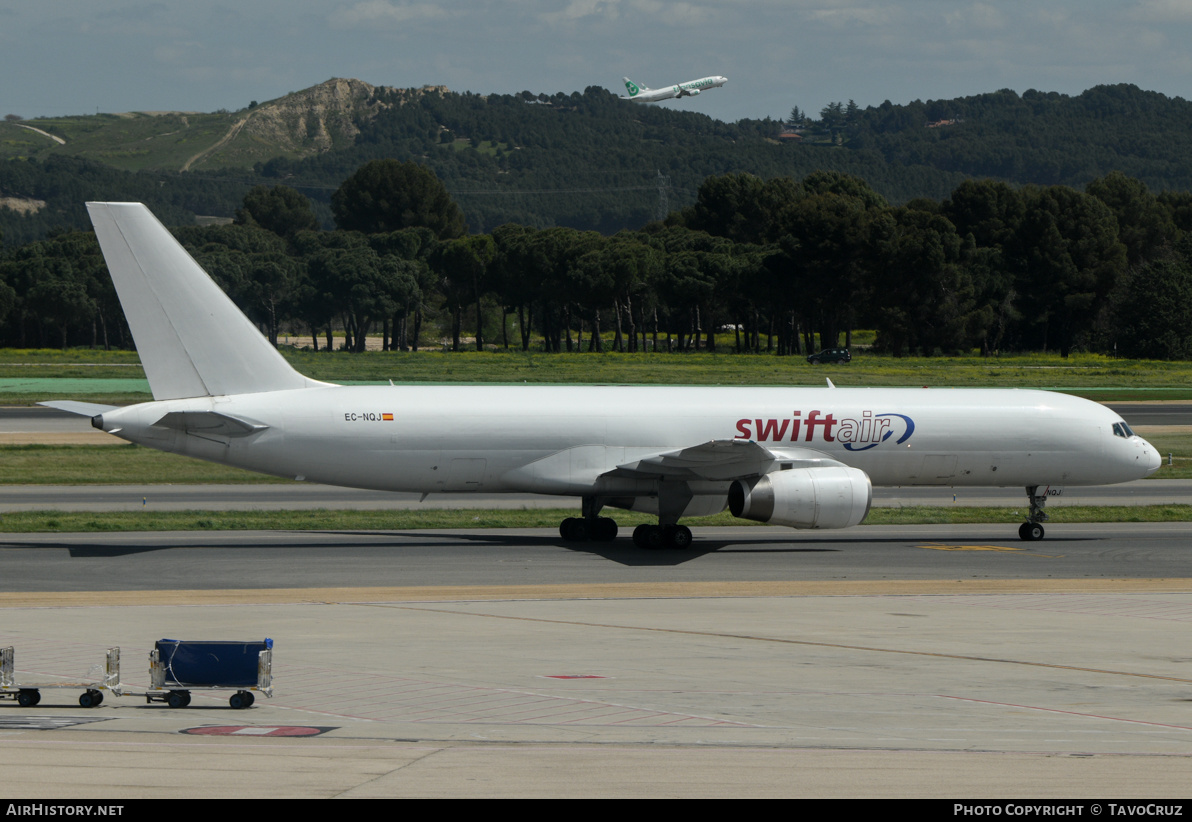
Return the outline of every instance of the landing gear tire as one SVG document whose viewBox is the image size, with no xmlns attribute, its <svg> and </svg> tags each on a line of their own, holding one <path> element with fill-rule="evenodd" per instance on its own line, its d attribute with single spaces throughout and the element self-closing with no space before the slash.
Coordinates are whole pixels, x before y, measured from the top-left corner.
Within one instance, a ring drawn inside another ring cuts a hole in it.
<svg viewBox="0 0 1192 822">
<path fill-rule="evenodd" d="M 634 545 L 639 548 L 646 549 L 650 548 L 649 539 L 649 532 L 654 526 L 643 524 L 638 526 L 634 529 L 632 537 Z"/>
<path fill-rule="evenodd" d="M 691 545 L 693 540 L 693 536 L 691 531 L 688 527 L 680 525 L 668 526 L 664 529 L 664 537 L 667 547 L 680 550 L 687 550 Z"/>
<path fill-rule="evenodd" d="M 581 518 L 568 517 L 560 524 L 560 535 L 566 541 L 583 542 L 588 538 L 586 521 Z"/>
<path fill-rule="evenodd" d="M 574 542 L 594 541 L 603 542 L 609 542 L 616 539 L 618 532 L 618 526 L 615 520 L 607 517 L 599 517 L 591 520 L 580 518 L 569 517 L 560 524 L 560 535 L 565 541 Z"/>
<path fill-rule="evenodd" d="M 602 542 L 610 542 L 616 539 L 618 532 L 618 526 L 614 519 L 606 517 L 599 517 L 595 522 L 595 526 L 592 530 L 591 539 Z"/>
<path fill-rule="evenodd" d="M 1045 531 L 1043 526 L 1039 523 L 1025 522 L 1019 527 L 1019 536 L 1022 541 L 1038 541 L 1043 539 Z"/>
<path fill-rule="evenodd" d="M 653 525 L 640 525 L 634 530 L 633 537 L 634 544 L 638 547 L 645 549 L 654 549 L 669 548 L 683 550 L 689 548 L 693 540 L 693 535 L 688 527 L 680 525 L 657 526 Z"/>
<path fill-rule="evenodd" d="M 635 544 L 642 548 L 649 550 L 657 550 L 666 547 L 666 543 L 664 531 L 660 526 L 650 525 L 643 525 L 635 529 L 634 538 Z"/>
</svg>

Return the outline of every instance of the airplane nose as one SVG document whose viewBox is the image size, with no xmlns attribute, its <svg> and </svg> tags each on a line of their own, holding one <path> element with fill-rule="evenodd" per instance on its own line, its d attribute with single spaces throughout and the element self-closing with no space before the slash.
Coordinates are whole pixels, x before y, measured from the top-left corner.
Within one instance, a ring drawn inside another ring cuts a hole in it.
<svg viewBox="0 0 1192 822">
<path fill-rule="evenodd" d="M 1157 450 L 1151 444 L 1144 441 L 1143 452 L 1141 460 L 1148 476 L 1156 471 L 1161 465 L 1161 457 Z"/>
</svg>

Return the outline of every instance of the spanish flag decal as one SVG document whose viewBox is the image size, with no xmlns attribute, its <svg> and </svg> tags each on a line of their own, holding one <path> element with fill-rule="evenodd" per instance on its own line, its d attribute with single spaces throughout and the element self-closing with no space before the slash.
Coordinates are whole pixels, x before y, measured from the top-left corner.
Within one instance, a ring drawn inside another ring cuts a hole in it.
<svg viewBox="0 0 1192 822">
<path fill-rule="evenodd" d="M 392 413 L 382 413 L 382 421 L 392 421 L 394 418 Z"/>
</svg>

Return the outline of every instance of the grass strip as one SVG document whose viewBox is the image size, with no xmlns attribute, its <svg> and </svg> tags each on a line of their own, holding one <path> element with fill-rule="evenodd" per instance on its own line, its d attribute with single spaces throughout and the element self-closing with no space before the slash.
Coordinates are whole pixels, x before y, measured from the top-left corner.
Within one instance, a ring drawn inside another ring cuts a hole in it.
<svg viewBox="0 0 1192 822">
<path fill-rule="evenodd" d="M 548 353 L 512 351 L 318 352 L 282 347 L 281 352 L 300 372 L 330 382 L 465 383 L 760 385 L 823 385 L 826 376 L 841 386 L 1033 387 L 1054 388 L 1100 400 L 1185 399 L 1192 397 L 1192 363 L 1116 360 L 1095 354 L 1075 354 L 1065 359 L 1056 354 L 1022 354 L 997 357 L 893 357 L 856 350 L 852 364 L 812 366 L 801 356 L 781 357 L 764 354 L 736 354 L 722 346 L 719 352 L 636 353 Z M 111 388 L 120 381 L 144 377 L 135 353 L 73 349 L 66 351 L 0 349 L 0 402 L 24 403 L 71 394 L 126 396 L 125 402 L 149 398 L 144 389 Z"/>
<path fill-rule="evenodd" d="M 183 483 L 190 484 L 244 484 L 285 483 L 293 481 L 129 444 L 115 445 L 37 445 L 0 445 L 0 464 L 4 468 L 0 484 L 19 485 L 110 485 Z"/>
<path fill-rule="evenodd" d="M 41 511 L 13 512 L 0 516 L 0 533 L 15 533 L 131 531 L 324 530 L 395 531 L 429 529 L 465 530 L 469 529 L 530 528 L 557 529 L 562 518 L 576 515 L 576 509 L 494 510 L 473 509 L 410 511 L 344 511 L 319 509 L 296 511 L 241 511 L 115 512 L 109 513 Z M 865 525 L 1015 523 L 1022 521 L 1021 508 L 998 508 L 917 506 L 913 507 L 872 509 Z M 1049 506 L 1050 524 L 1100 522 L 1192 522 L 1192 505 L 1158 505 L 1154 506 Z M 687 519 L 683 522 L 691 527 L 757 525 L 724 512 L 715 516 Z M 654 523 L 657 519 L 643 513 L 609 512 L 617 519 L 621 534 L 627 536 L 635 525 Z"/>
</svg>

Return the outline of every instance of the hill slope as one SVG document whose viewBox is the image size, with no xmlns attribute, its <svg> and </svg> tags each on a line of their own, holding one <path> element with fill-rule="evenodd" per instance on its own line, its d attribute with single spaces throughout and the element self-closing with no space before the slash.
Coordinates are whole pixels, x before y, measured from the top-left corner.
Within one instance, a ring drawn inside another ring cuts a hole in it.
<svg viewBox="0 0 1192 822">
<path fill-rule="evenodd" d="M 414 90 L 373 86 L 358 80 L 335 80 L 236 112 L 93 115 L 0 124 L 0 228 L 9 244 L 35 238 L 55 226 L 85 227 L 82 200 L 136 197 L 177 221 L 188 213 L 230 217 L 251 185 L 284 183 L 306 192 L 328 226 L 330 193 L 363 162 L 380 157 L 415 160 L 431 167 L 462 205 L 474 232 L 512 221 L 535 226 L 564 225 L 607 232 L 638 227 L 665 211 L 690 205 L 703 178 L 732 171 L 799 178 L 819 168 L 858 175 L 894 203 L 920 197 L 943 199 L 966 177 L 995 177 L 1013 183 L 1082 185 L 1115 169 L 1142 180 L 1153 190 L 1192 189 L 1192 103 L 1130 86 L 1099 86 L 1074 97 L 1030 91 L 1020 96 L 1009 90 L 953 100 L 825 111 L 823 121 L 802 123 L 797 136 L 772 119 L 724 123 L 700 114 L 624 102 L 600 87 L 570 94 L 475 95 L 434 87 Z"/>
</svg>

